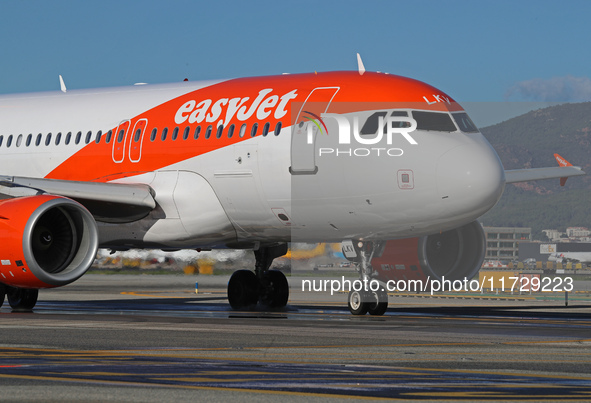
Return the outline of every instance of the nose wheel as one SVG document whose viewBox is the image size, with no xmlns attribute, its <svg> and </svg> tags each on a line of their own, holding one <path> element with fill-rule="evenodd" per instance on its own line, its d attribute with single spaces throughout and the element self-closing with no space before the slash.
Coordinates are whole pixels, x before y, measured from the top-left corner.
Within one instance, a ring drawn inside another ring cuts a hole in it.
<svg viewBox="0 0 591 403">
<path fill-rule="evenodd" d="M 363 291 L 355 291 L 353 290 L 349 292 L 348 299 L 348 307 L 352 315 L 364 315 L 368 312 L 369 308 L 369 302 L 367 297 Z"/>
<path fill-rule="evenodd" d="M 386 312 L 388 305 L 388 296 L 386 291 L 381 290 L 368 292 L 362 291 L 357 291 L 353 290 L 349 292 L 348 299 L 348 307 L 352 315 L 364 315 L 367 313 L 378 316 L 382 315 Z"/>
<path fill-rule="evenodd" d="M 342 246 L 343 253 L 347 259 L 355 263 L 360 277 L 361 283 L 365 285 L 377 281 L 375 278 L 377 274 L 371 265 L 371 261 L 374 255 L 381 252 L 385 244 L 382 242 L 372 242 L 352 241 L 343 241 Z M 352 315 L 363 315 L 367 314 L 381 316 L 386 312 L 388 305 L 388 295 L 381 282 L 380 288 L 376 290 L 371 289 L 351 290 L 348 295 L 348 307 Z"/>
</svg>

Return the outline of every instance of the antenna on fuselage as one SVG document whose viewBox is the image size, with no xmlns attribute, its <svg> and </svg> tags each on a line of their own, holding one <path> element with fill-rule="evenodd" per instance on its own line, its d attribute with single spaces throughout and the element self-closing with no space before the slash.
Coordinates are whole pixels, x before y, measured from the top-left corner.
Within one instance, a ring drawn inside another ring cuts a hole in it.
<svg viewBox="0 0 591 403">
<path fill-rule="evenodd" d="M 67 91 L 67 89 L 62 76 L 60 75 L 59 74 L 60 88 L 63 93 L 66 93 Z"/>
<path fill-rule="evenodd" d="M 365 72 L 365 68 L 362 61 L 361 57 L 359 53 L 357 53 L 358 69 L 360 75 L 363 75 Z"/>
</svg>

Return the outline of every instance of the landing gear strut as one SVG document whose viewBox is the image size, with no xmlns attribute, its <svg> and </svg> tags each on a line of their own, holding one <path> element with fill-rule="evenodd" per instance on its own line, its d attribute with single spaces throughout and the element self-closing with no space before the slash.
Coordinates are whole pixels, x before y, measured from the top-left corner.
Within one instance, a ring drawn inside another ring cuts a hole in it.
<svg viewBox="0 0 591 403">
<path fill-rule="evenodd" d="M 374 255 L 382 250 L 385 244 L 381 242 L 343 241 L 342 248 L 346 258 L 354 262 L 360 277 L 360 281 L 363 286 L 361 290 L 353 289 L 349 292 L 348 299 L 348 305 L 350 312 L 354 315 L 364 315 L 369 312 L 372 315 L 382 315 L 386 312 L 388 304 L 388 295 L 382 283 L 379 283 L 379 288 L 369 286 L 378 284 L 375 278 L 376 274 L 371 265 L 371 261 Z"/>
<path fill-rule="evenodd" d="M 276 245 L 261 247 L 254 251 L 255 257 L 255 271 L 243 270 L 236 271 L 231 277 L 228 284 L 228 299 L 230 304 L 233 309 L 240 309 L 255 306 L 259 301 L 263 304 L 273 308 L 279 308 L 284 307 L 287 303 L 289 295 L 289 288 L 287 280 L 285 276 L 280 270 L 268 270 L 274 259 L 287 254 L 287 244 L 280 244 Z"/>
</svg>

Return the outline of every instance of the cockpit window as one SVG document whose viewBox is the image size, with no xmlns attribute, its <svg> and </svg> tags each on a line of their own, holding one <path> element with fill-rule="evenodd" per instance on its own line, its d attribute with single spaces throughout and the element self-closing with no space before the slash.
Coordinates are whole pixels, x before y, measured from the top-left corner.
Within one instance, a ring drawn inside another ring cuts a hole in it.
<svg viewBox="0 0 591 403">
<path fill-rule="evenodd" d="M 456 123 L 462 132 L 471 133 L 478 132 L 478 128 L 476 126 L 469 117 L 467 113 L 464 112 L 460 113 L 456 113 L 452 114 L 453 117 Z"/>
<path fill-rule="evenodd" d="M 408 117 L 408 112 L 404 111 L 393 111 L 390 115 L 392 119 L 392 127 L 397 128 L 401 128 L 410 127 L 410 123 L 405 121 L 396 121 L 395 117 Z M 386 133 L 386 131 L 383 132 Z"/>
<path fill-rule="evenodd" d="M 443 113 L 420 111 L 412 111 L 413 118 L 417 121 L 417 130 L 434 131 L 449 132 L 453 132 L 457 130 L 451 118 L 448 113 Z"/>
<path fill-rule="evenodd" d="M 379 122 L 379 118 L 381 117 L 385 118 L 388 113 L 384 111 L 380 111 L 373 114 L 367 119 L 360 132 L 361 135 L 375 135 L 378 131 Z"/>
<path fill-rule="evenodd" d="M 448 132 L 455 132 L 457 129 L 448 113 L 439 112 L 417 111 L 412 111 L 412 117 L 417 121 L 417 130 Z M 385 111 L 380 111 L 374 113 L 368 117 L 360 131 L 360 135 L 375 135 L 378 131 L 379 121 L 381 117 L 385 120 L 389 112 Z M 408 111 L 397 110 L 390 112 L 390 120 L 393 128 L 399 128 L 410 127 L 409 122 L 401 121 L 396 121 L 396 117 L 408 117 Z M 465 115 L 464 122 L 470 122 L 464 125 L 470 124 L 474 131 L 478 131 L 467 115 L 466 113 L 456 115 Z M 383 133 L 387 133 L 387 128 L 384 124 Z M 467 131 L 467 126 L 463 126 L 462 131 Z"/>
<path fill-rule="evenodd" d="M 373 135 L 377 134 L 379 123 L 380 117 L 384 118 L 385 122 L 388 112 L 384 111 L 380 111 L 373 114 L 367 119 L 364 125 L 360 131 L 360 135 Z M 391 119 L 391 123 L 394 128 L 406 127 L 410 127 L 410 124 L 407 122 L 399 122 L 395 119 Z M 389 114 L 393 118 L 399 116 L 408 117 L 408 112 L 404 111 L 393 111 Z M 383 128 L 383 133 L 386 134 L 387 132 L 387 128 L 385 124 Z"/>
</svg>

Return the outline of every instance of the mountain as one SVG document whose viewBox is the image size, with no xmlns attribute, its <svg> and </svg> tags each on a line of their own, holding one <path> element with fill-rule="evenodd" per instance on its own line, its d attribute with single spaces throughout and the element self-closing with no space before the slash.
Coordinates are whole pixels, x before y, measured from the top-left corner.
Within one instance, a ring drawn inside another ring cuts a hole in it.
<svg viewBox="0 0 591 403">
<path fill-rule="evenodd" d="M 566 104 L 536 110 L 495 125 L 480 129 L 495 149 L 506 169 L 532 168 L 558 165 L 552 154 L 558 153 L 574 165 L 580 166 L 590 175 L 568 179 L 566 187 L 560 187 L 558 180 L 531 182 L 507 185 L 505 193 L 497 205 L 480 219 L 485 226 L 504 226 L 531 227 L 534 239 L 542 239 L 542 230 L 552 228 L 563 230 L 570 226 L 578 226 L 591 227 L 591 102 L 584 103 Z"/>
</svg>

